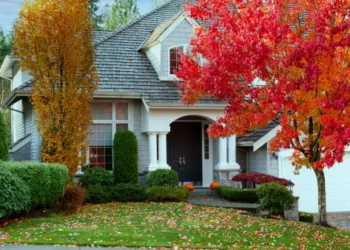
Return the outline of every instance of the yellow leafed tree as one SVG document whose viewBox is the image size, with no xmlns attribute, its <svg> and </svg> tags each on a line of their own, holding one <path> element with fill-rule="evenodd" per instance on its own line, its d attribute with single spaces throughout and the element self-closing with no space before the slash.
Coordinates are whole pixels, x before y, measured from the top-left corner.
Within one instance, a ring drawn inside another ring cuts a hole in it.
<svg viewBox="0 0 350 250">
<path fill-rule="evenodd" d="M 83 147 L 88 131 L 88 127 L 92 121 L 90 107 L 94 92 L 98 86 L 96 72 L 93 59 L 94 49 L 92 42 L 92 33 L 93 25 L 89 17 L 88 10 L 89 0 L 25 0 L 18 19 L 15 25 L 15 33 L 14 48 L 15 54 L 21 61 L 22 70 L 28 70 L 34 79 L 31 98 L 35 111 L 38 130 L 42 137 L 42 158 L 44 162 L 62 163 L 69 167 L 71 177 L 76 172 L 79 161 L 79 148 Z"/>
</svg>

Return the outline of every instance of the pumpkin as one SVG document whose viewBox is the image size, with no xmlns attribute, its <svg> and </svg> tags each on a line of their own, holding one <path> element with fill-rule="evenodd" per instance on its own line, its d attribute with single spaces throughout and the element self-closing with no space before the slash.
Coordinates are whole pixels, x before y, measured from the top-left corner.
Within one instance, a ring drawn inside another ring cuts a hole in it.
<svg viewBox="0 0 350 250">
<path fill-rule="evenodd" d="M 190 191 L 190 192 L 194 190 L 194 186 L 191 184 L 187 184 L 183 186 Z"/>
<path fill-rule="evenodd" d="M 210 185 L 210 189 L 212 190 L 216 190 L 217 187 L 221 185 L 217 182 L 212 182 Z"/>
</svg>

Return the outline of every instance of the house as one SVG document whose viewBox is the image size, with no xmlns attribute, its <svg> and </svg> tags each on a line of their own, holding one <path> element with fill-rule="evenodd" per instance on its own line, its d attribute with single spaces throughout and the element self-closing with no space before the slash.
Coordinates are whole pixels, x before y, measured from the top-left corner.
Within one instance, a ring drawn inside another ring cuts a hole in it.
<svg viewBox="0 0 350 250">
<path fill-rule="evenodd" d="M 214 180 L 226 185 L 232 185 L 231 178 L 242 171 L 252 171 L 270 174 L 292 180 L 295 184 L 294 191 L 295 195 L 300 196 L 299 205 L 301 211 L 317 212 L 317 191 L 316 178 L 312 170 L 301 170 L 299 175 L 294 175 L 294 170 L 289 159 L 292 153 L 288 150 L 272 154 L 268 149 L 269 142 L 276 134 L 278 127 L 272 124 L 254 131 L 241 138 L 232 137 L 216 139 L 209 138 L 206 130 L 209 124 L 223 115 L 225 103 L 209 99 L 202 100 L 192 106 L 186 106 L 181 103 L 173 72 L 179 65 L 179 51 L 190 50 L 189 42 L 194 30 L 200 23 L 188 17 L 181 7 L 186 0 L 172 0 L 116 31 L 94 31 L 95 53 L 99 76 L 99 88 L 95 95 L 92 107 L 93 123 L 90 127 L 89 142 L 89 162 L 94 166 L 99 166 L 109 170 L 113 168 L 112 142 L 115 132 L 121 130 L 131 130 L 136 134 L 139 148 L 139 168 L 140 176 L 160 168 L 173 169 L 178 172 L 181 182 L 207 187 Z M 0 69 L 0 77 L 12 80 L 11 93 L 6 103 L 12 114 L 12 146 L 10 150 L 11 159 L 20 161 L 25 160 L 40 161 L 40 137 L 36 130 L 33 108 L 29 100 L 32 80 L 30 74 L 21 70 L 17 59 L 8 55 Z M 326 172 L 327 186 L 328 212 L 350 211 L 350 169 L 350 153 L 347 151 L 343 163 Z"/>
</svg>

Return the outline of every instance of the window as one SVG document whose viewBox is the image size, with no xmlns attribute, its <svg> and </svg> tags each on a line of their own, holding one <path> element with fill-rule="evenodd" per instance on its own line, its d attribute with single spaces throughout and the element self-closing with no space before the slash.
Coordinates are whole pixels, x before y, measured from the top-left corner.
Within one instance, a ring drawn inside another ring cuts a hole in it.
<svg viewBox="0 0 350 250">
<path fill-rule="evenodd" d="M 209 126 L 207 125 L 205 125 L 204 128 L 204 159 L 207 160 L 209 159 L 209 138 L 208 133 L 207 131 Z"/>
<path fill-rule="evenodd" d="M 177 47 L 171 48 L 169 53 L 170 61 L 170 74 L 174 75 L 174 71 L 178 70 L 181 62 L 181 52 L 185 51 L 184 50 L 184 46 L 179 46 Z"/>
<path fill-rule="evenodd" d="M 91 108 L 93 119 L 93 124 L 89 128 L 89 133 L 88 137 L 89 141 L 89 149 L 87 158 L 91 166 L 96 166 L 104 168 L 107 170 L 113 170 L 113 152 L 112 148 L 114 135 L 117 131 L 133 129 L 132 120 L 128 118 L 133 116 L 131 106 L 132 102 L 122 101 L 116 102 L 94 102 Z"/>
<path fill-rule="evenodd" d="M 93 166 L 105 168 L 107 170 L 112 170 L 112 164 L 113 160 L 112 155 L 112 124 L 94 124 L 90 125 L 89 138 L 89 154 L 90 164 Z"/>
</svg>

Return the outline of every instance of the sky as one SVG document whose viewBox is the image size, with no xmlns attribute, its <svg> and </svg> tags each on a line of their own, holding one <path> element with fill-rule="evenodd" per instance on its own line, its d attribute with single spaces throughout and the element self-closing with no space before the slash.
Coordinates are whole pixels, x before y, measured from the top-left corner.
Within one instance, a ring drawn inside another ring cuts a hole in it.
<svg viewBox="0 0 350 250">
<path fill-rule="evenodd" d="M 0 26 L 5 30 L 3 31 L 8 32 L 12 28 L 14 20 L 16 19 L 21 8 L 21 4 L 22 0 L 0 0 Z M 151 10 L 151 0 L 136 0 L 138 1 L 138 5 L 141 15 L 146 13 Z M 112 5 L 111 4 L 115 1 L 113 0 L 100 0 L 100 9 L 103 9 L 106 4 Z"/>
</svg>

